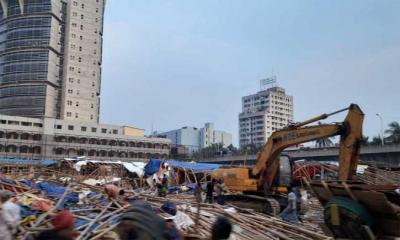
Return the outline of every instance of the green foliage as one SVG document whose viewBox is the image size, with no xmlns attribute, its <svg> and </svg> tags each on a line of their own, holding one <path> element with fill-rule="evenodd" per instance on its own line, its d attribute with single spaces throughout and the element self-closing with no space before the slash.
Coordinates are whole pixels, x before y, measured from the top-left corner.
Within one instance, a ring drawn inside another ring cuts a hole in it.
<svg viewBox="0 0 400 240">
<path fill-rule="evenodd" d="M 390 142 L 395 143 L 400 143 L 400 124 L 398 122 L 394 121 L 389 124 L 388 125 L 389 128 L 386 131 L 385 129 L 385 133 L 389 135 L 388 137 L 387 137 Z"/>
</svg>

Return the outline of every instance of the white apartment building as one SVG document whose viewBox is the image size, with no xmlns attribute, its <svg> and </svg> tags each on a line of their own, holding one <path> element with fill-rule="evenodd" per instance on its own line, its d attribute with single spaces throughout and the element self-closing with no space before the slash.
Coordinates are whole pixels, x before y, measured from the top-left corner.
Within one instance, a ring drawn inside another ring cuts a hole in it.
<svg viewBox="0 0 400 240">
<path fill-rule="evenodd" d="M 293 121 L 293 97 L 285 93 L 285 89 L 280 87 L 272 87 L 252 95 L 244 96 L 242 99 L 242 111 L 239 115 L 239 144 L 241 148 L 253 144 L 257 146 L 261 146 L 266 143 L 267 139 L 273 132 L 286 126 Z"/>
</svg>

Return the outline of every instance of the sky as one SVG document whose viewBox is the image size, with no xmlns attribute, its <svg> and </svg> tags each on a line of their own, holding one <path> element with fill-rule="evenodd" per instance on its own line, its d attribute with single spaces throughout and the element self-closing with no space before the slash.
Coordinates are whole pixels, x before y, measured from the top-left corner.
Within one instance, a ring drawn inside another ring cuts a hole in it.
<svg viewBox="0 0 400 240">
<path fill-rule="evenodd" d="M 381 114 L 385 126 L 392 121 L 400 121 L 399 101 L 400 96 L 400 0 L 351 0 L 347 1 L 279 0 L 274 1 L 260 0 L 204 0 L 200 1 L 168 0 L 108 0 L 105 11 L 101 103 L 101 122 L 134 126 L 146 129 L 146 133 L 176 129 L 186 126 L 202 127 L 206 122 L 214 122 L 217 129 L 232 132 L 234 145 L 238 145 L 238 115 L 241 110 L 241 97 L 260 91 L 259 80 L 273 74 L 277 75 L 278 85 L 285 88 L 287 93 L 294 97 L 294 121 L 302 121 L 311 117 L 346 107 L 351 103 L 358 103 L 365 113 L 364 133 L 372 138 L 380 133 L 380 120 L 375 113 Z M 342 121 L 346 115 L 342 114 L 325 122 Z"/>
</svg>

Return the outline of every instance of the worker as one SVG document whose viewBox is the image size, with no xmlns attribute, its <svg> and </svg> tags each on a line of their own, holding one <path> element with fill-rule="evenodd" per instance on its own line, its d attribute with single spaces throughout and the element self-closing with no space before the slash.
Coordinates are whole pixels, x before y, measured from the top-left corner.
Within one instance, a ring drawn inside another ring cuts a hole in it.
<svg viewBox="0 0 400 240">
<path fill-rule="evenodd" d="M 304 216 L 306 214 L 308 207 L 308 194 L 306 190 L 302 187 L 300 189 L 300 215 Z"/>
<path fill-rule="evenodd" d="M 202 198 L 201 193 L 202 195 L 202 187 L 200 182 L 197 182 L 195 186 L 194 193 L 194 197 L 195 195 L 196 202 L 200 203 L 202 202 Z"/>
<path fill-rule="evenodd" d="M 288 195 L 288 204 L 286 208 L 282 211 L 280 215 L 282 219 L 293 224 L 298 222 L 299 219 L 298 218 L 296 207 L 297 207 L 297 199 L 296 195 L 293 191 L 292 187 L 288 187 L 289 194 Z"/>
<path fill-rule="evenodd" d="M 104 186 L 104 191 L 108 197 L 115 199 L 119 198 L 117 197 L 120 196 L 121 196 L 125 194 L 125 191 L 122 189 L 113 184 L 108 184 Z"/>
<path fill-rule="evenodd" d="M 74 218 L 73 214 L 66 210 L 59 212 L 53 217 L 51 221 L 53 228 L 49 230 L 40 233 L 35 239 L 36 240 L 71 240 L 75 239 L 77 233 L 74 230 L 75 216 Z"/>
<path fill-rule="evenodd" d="M 211 180 L 213 181 L 208 182 L 206 186 L 206 202 L 211 203 L 209 204 L 213 203 L 213 194 L 215 182 L 217 180 L 213 179 Z"/>
<path fill-rule="evenodd" d="M 119 240 L 131 240 L 148 239 L 167 240 L 167 228 L 165 223 L 163 219 L 155 213 L 150 205 L 142 201 L 136 200 L 132 205 L 121 217 L 120 222 L 116 227 L 116 231 L 119 236 Z"/>
<path fill-rule="evenodd" d="M 12 240 L 13 238 L 13 237 L 9 228 L 4 219 L 3 214 L 3 209 L 0 209 L 0 239 L 3 240 Z"/>
<path fill-rule="evenodd" d="M 224 205 L 225 203 L 225 198 L 224 194 L 226 190 L 226 187 L 222 179 L 219 179 L 217 182 L 216 186 L 215 184 L 215 190 L 217 198 L 217 203 L 221 205 Z"/>
<path fill-rule="evenodd" d="M 157 183 L 158 195 L 160 197 L 166 197 L 166 196 L 168 189 L 168 180 L 166 175 L 164 175 L 161 181 L 161 183 Z"/>
<path fill-rule="evenodd" d="M 214 240 L 218 240 L 229 239 L 232 229 L 232 225 L 228 219 L 224 217 L 221 216 L 217 218 L 212 227 L 212 235 L 211 239 Z"/>
<path fill-rule="evenodd" d="M 21 210 L 20 206 L 15 203 L 15 199 L 13 197 L 14 193 L 13 193 L 9 191 L 2 191 L 0 197 L 2 205 L 2 216 L 11 233 L 14 235 L 16 234 L 20 220 L 21 220 L 20 212 Z"/>
</svg>

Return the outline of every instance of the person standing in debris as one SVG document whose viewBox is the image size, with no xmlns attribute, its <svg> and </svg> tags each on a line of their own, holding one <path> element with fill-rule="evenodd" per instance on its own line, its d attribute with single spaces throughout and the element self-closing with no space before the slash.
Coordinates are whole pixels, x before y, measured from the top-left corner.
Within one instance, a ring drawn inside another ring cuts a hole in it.
<svg viewBox="0 0 400 240">
<path fill-rule="evenodd" d="M 161 181 L 162 182 L 157 184 L 158 192 L 158 196 L 161 197 L 166 197 L 166 196 L 168 189 L 168 180 L 166 175 L 164 175 Z"/>
<path fill-rule="evenodd" d="M 221 205 L 224 205 L 225 203 L 225 199 L 224 192 L 226 191 L 225 187 L 226 188 L 224 183 L 222 179 L 219 179 L 217 182 L 216 186 L 215 184 L 215 190 L 217 198 L 217 203 Z"/>
<path fill-rule="evenodd" d="M 214 223 L 212 227 L 212 240 L 225 240 L 230 238 L 230 236 L 232 229 L 232 225 L 228 219 L 220 216 L 217 219 Z"/>
<path fill-rule="evenodd" d="M 120 196 L 121 196 L 125 194 L 125 191 L 122 189 L 113 184 L 108 184 L 104 186 L 104 191 L 108 197 L 115 199 L 119 198 L 117 197 Z"/>
<path fill-rule="evenodd" d="M 198 203 L 201 203 L 202 201 L 202 195 L 201 197 L 202 191 L 202 187 L 200 182 L 197 182 L 195 187 L 194 192 L 195 198 Z"/>
<path fill-rule="evenodd" d="M 40 233 L 35 239 L 36 240 L 71 240 L 75 239 L 76 235 L 76 232 L 74 232 L 74 228 L 75 218 L 71 212 L 65 210 L 60 212 L 59 212 L 53 217 L 51 222 L 53 226 L 53 228 L 49 230 Z"/>
<path fill-rule="evenodd" d="M 208 182 L 206 186 L 206 202 L 211 203 L 209 204 L 213 203 L 213 194 L 215 182 L 217 180 L 213 179 L 211 180 L 213 181 Z"/>
<path fill-rule="evenodd" d="M 8 226 L 5 221 L 3 215 L 3 210 L 1 207 L 0 212 L 0 239 L 5 240 L 12 240 L 13 238 Z"/>
<path fill-rule="evenodd" d="M 9 191 L 2 191 L 1 194 L 2 212 L 2 216 L 9 229 L 13 235 L 17 232 L 18 225 L 21 219 L 20 212 L 21 211 L 20 206 L 15 203 L 15 199 L 13 197 L 13 193 Z"/>
<path fill-rule="evenodd" d="M 296 207 L 297 207 L 297 199 L 296 195 L 293 191 L 291 187 L 288 187 L 289 194 L 288 195 L 288 204 L 286 208 L 284 209 L 280 215 L 282 219 L 290 223 L 297 223 L 299 219 L 298 218 Z"/>
<path fill-rule="evenodd" d="M 306 190 L 302 187 L 300 189 L 300 197 L 301 195 L 300 200 L 301 200 L 300 205 L 300 215 L 305 215 L 308 209 L 308 194 Z"/>
</svg>

